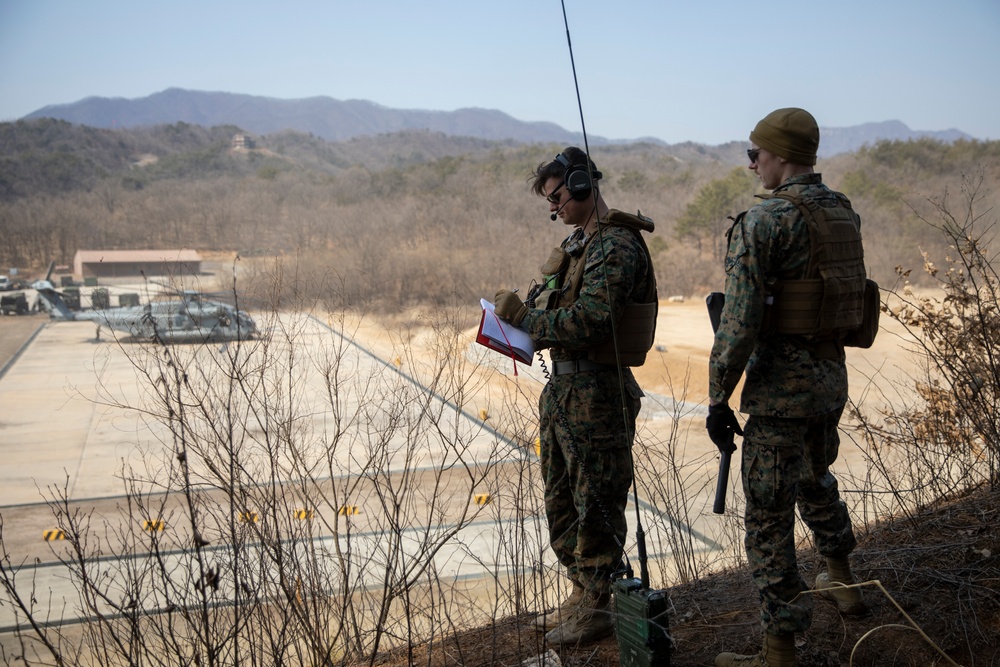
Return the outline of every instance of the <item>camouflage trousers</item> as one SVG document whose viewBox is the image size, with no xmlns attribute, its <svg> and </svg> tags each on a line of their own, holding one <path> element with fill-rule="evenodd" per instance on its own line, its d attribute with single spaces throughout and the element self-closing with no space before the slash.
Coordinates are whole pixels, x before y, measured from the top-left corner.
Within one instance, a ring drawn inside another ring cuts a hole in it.
<svg viewBox="0 0 1000 667">
<path fill-rule="evenodd" d="M 745 547 L 754 582 L 760 594 L 762 627 L 768 632 L 803 632 L 810 626 L 812 614 L 812 595 L 798 595 L 808 589 L 799 572 L 796 559 L 795 524 L 795 506 L 812 533 L 818 553 L 827 557 L 846 556 L 857 546 L 847 508 L 840 498 L 837 479 L 830 473 L 829 467 L 837 458 L 839 446 L 838 423 L 843 411 L 842 407 L 832 412 L 809 418 L 782 418 L 750 416 L 746 423 L 742 455 L 742 479 L 746 500 L 745 525 Z"/>
<path fill-rule="evenodd" d="M 629 421 L 627 430 L 624 422 L 619 381 L 616 372 L 589 372 L 553 377 L 543 390 L 539 402 L 541 451 L 540 456 L 544 487 L 544 499 L 551 546 L 561 564 L 567 568 L 569 577 L 591 591 L 607 592 L 610 586 L 610 576 L 621 562 L 627 529 L 625 510 L 632 478 L 631 442 L 640 405 L 639 397 L 627 396 L 626 409 Z"/>
</svg>

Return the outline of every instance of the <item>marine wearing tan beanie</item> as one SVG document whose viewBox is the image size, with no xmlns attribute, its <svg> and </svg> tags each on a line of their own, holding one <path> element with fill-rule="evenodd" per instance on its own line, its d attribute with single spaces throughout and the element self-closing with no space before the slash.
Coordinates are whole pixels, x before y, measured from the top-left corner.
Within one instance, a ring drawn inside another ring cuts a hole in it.
<svg viewBox="0 0 1000 667">
<path fill-rule="evenodd" d="M 778 156 L 797 164 L 808 165 L 816 165 L 819 140 L 819 128 L 813 116 L 808 112 L 799 108 L 784 108 L 773 111 L 760 121 L 750 134 L 750 141 Z"/>
</svg>

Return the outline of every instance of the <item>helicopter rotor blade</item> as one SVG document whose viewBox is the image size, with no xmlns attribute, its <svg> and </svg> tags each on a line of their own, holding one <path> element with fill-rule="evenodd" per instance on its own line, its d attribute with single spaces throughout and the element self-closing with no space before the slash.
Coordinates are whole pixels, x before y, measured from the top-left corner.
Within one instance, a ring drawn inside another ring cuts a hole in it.
<svg viewBox="0 0 1000 667">
<path fill-rule="evenodd" d="M 173 285 L 165 282 L 151 279 L 147 279 L 147 282 L 157 286 L 160 288 L 162 293 L 166 294 L 179 295 L 183 294 L 184 290 L 180 289 Z"/>
</svg>

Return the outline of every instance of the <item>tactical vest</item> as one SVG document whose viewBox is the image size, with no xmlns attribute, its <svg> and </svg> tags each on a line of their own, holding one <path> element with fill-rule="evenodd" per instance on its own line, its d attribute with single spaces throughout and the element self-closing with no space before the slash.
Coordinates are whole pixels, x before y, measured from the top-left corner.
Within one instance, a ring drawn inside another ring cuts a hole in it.
<svg viewBox="0 0 1000 667">
<path fill-rule="evenodd" d="M 640 232 L 654 230 L 653 221 L 641 215 L 634 215 L 611 209 L 601 225 L 625 228 L 632 232 L 638 240 L 647 258 L 649 272 L 646 293 L 640 303 L 627 303 L 615 328 L 615 336 L 587 350 L 587 359 L 601 364 L 616 365 L 619 359 L 623 366 L 641 366 L 653 344 L 658 310 L 658 296 L 651 255 Z M 578 300 L 581 291 L 589 244 L 599 236 L 599 231 L 575 248 L 572 241 L 566 249 L 556 248 L 547 262 L 541 267 L 547 289 L 540 294 L 536 302 L 537 307 L 547 309 L 569 307 Z M 615 340 L 617 340 L 617 360 L 615 354 Z"/>
<path fill-rule="evenodd" d="M 810 241 L 810 254 L 805 275 L 800 279 L 779 280 L 768 295 L 773 298 L 765 328 L 770 334 L 800 335 L 813 340 L 843 340 L 861 327 L 865 317 L 866 276 L 859 217 L 853 210 L 849 201 L 844 195 L 835 192 L 836 206 L 824 206 L 821 200 L 806 198 L 787 192 L 778 192 L 769 196 L 788 200 L 799 209 L 809 229 Z"/>
</svg>

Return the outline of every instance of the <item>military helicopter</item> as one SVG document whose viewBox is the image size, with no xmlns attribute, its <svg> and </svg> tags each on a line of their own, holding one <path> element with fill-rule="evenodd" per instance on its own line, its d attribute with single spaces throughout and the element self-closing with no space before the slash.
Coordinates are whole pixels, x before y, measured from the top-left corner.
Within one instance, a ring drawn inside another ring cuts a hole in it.
<svg viewBox="0 0 1000 667">
<path fill-rule="evenodd" d="M 151 302 L 144 305 L 102 309 L 84 312 L 75 312 L 69 309 L 61 293 L 56 290 L 50 280 L 55 263 L 51 263 L 45 279 L 36 281 L 31 285 L 38 293 L 38 303 L 54 320 L 91 321 L 96 322 L 98 339 L 101 327 L 123 332 L 135 338 L 165 343 L 200 343 L 251 339 L 258 333 L 257 326 L 248 313 L 227 304 L 206 299 L 204 294 L 194 290 L 174 291 L 178 298 Z"/>
</svg>

